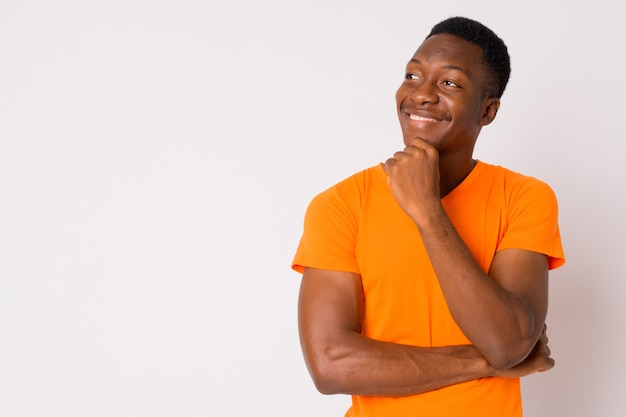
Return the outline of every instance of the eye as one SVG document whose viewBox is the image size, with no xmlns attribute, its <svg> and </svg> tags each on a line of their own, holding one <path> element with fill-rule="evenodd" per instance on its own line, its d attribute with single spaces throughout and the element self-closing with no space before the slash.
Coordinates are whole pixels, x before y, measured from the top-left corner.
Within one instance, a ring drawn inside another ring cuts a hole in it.
<svg viewBox="0 0 626 417">
<path fill-rule="evenodd" d="M 444 85 L 450 87 L 455 87 L 459 88 L 461 86 L 451 80 L 446 80 L 441 83 Z"/>
<path fill-rule="evenodd" d="M 419 80 L 419 78 L 416 74 L 408 73 L 405 75 L 405 79 L 408 80 Z"/>
</svg>

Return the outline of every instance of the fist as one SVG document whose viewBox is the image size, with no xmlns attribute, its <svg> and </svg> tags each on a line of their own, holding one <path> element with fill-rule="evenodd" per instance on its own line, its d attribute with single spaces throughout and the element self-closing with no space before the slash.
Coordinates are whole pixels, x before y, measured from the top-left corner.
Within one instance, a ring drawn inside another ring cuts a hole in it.
<svg viewBox="0 0 626 417">
<path fill-rule="evenodd" d="M 415 216 L 420 217 L 434 204 L 440 204 L 439 171 L 439 155 L 436 149 L 420 138 L 416 138 L 401 151 L 397 152 L 382 165 L 387 174 L 389 186 L 396 201 L 403 210 L 415 220 Z"/>
</svg>

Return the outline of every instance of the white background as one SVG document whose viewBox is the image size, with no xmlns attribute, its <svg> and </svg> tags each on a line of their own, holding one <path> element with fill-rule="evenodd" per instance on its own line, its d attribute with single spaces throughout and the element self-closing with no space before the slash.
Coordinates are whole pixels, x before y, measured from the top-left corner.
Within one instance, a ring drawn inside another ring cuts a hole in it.
<svg viewBox="0 0 626 417">
<path fill-rule="evenodd" d="M 626 167 L 624 163 L 625 30 L 618 2 L 529 1 L 512 4 L 496 1 L 235 1 L 79 1 L 0 1 L 0 417 L 168 416 L 342 416 L 349 401 L 346 396 L 324 396 L 315 391 L 303 363 L 297 338 L 296 307 L 299 275 L 289 269 L 299 239 L 304 211 L 313 195 L 358 170 L 383 161 L 402 146 L 393 96 L 401 81 L 405 64 L 435 22 L 456 14 L 482 20 L 506 41 L 512 57 L 512 77 L 496 121 L 483 130 L 475 156 L 543 179 L 553 187 L 560 201 L 562 233 L 568 264 L 552 273 L 549 336 L 557 365 L 552 371 L 523 380 L 526 416 L 625 416 L 626 289 L 624 256 Z"/>
</svg>

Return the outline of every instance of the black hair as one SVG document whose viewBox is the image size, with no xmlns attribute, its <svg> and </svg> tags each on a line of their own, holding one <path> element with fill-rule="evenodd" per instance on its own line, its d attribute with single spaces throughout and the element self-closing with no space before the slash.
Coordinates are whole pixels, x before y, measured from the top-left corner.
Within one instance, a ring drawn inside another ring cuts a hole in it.
<svg viewBox="0 0 626 417">
<path fill-rule="evenodd" d="M 446 19 L 435 25 L 426 39 L 438 34 L 449 34 L 464 39 L 477 45 L 483 50 L 483 62 L 488 79 L 486 88 L 484 92 L 488 97 L 501 97 L 505 89 L 509 79 L 511 70 L 509 53 L 506 45 L 493 31 L 481 23 L 471 19 L 457 16 Z"/>
</svg>

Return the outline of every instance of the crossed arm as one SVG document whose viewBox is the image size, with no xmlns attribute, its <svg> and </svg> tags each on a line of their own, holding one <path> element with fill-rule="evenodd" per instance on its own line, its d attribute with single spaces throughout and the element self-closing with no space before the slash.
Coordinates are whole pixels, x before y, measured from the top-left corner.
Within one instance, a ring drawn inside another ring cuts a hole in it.
<svg viewBox="0 0 626 417">
<path fill-rule="evenodd" d="M 433 348 L 397 344 L 374 340 L 360 335 L 363 315 L 363 293 L 360 276 L 353 273 L 306 268 L 302 279 L 299 301 L 299 322 L 300 338 L 306 364 L 318 390 L 325 394 L 341 393 L 355 395 L 402 396 L 417 394 L 450 385 L 488 376 L 519 377 L 552 368 L 554 362 L 550 355 L 544 325 L 526 355 L 520 363 L 508 369 L 498 369 L 492 366 L 484 355 L 473 345 L 450 346 Z"/>
<path fill-rule="evenodd" d="M 554 361 L 550 356 L 544 324 L 548 299 L 548 263 L 545 255 L 520 249 L 505 249 L 496 253 L 488 275 L 480 268 L 452 225 L 440 203 L 436 159 L 427 146 L 425 153 L 418 149 L 417 162 L 403 153 L 385 164 L 391 189 L 397 202 L 414 221 L 420 232 L 452 315 L 472 344 L 432 348 L 396 344 L 369 339 L 361 335 L 364 306 L 361 278 L 358 274 L 310 268 L 305 268 L 299 298 L 299 326 L 301 343 L 306 363 L 318 390 L 323 393 L 341 393 L 357 395 L 401 396 L 417 394 L 449 385 L 489 376 L 518 377 L 552 368 Z M 430 174 L 431 181 L 416 185 L 414 179 L 427 178 Z"/>
</svg>

